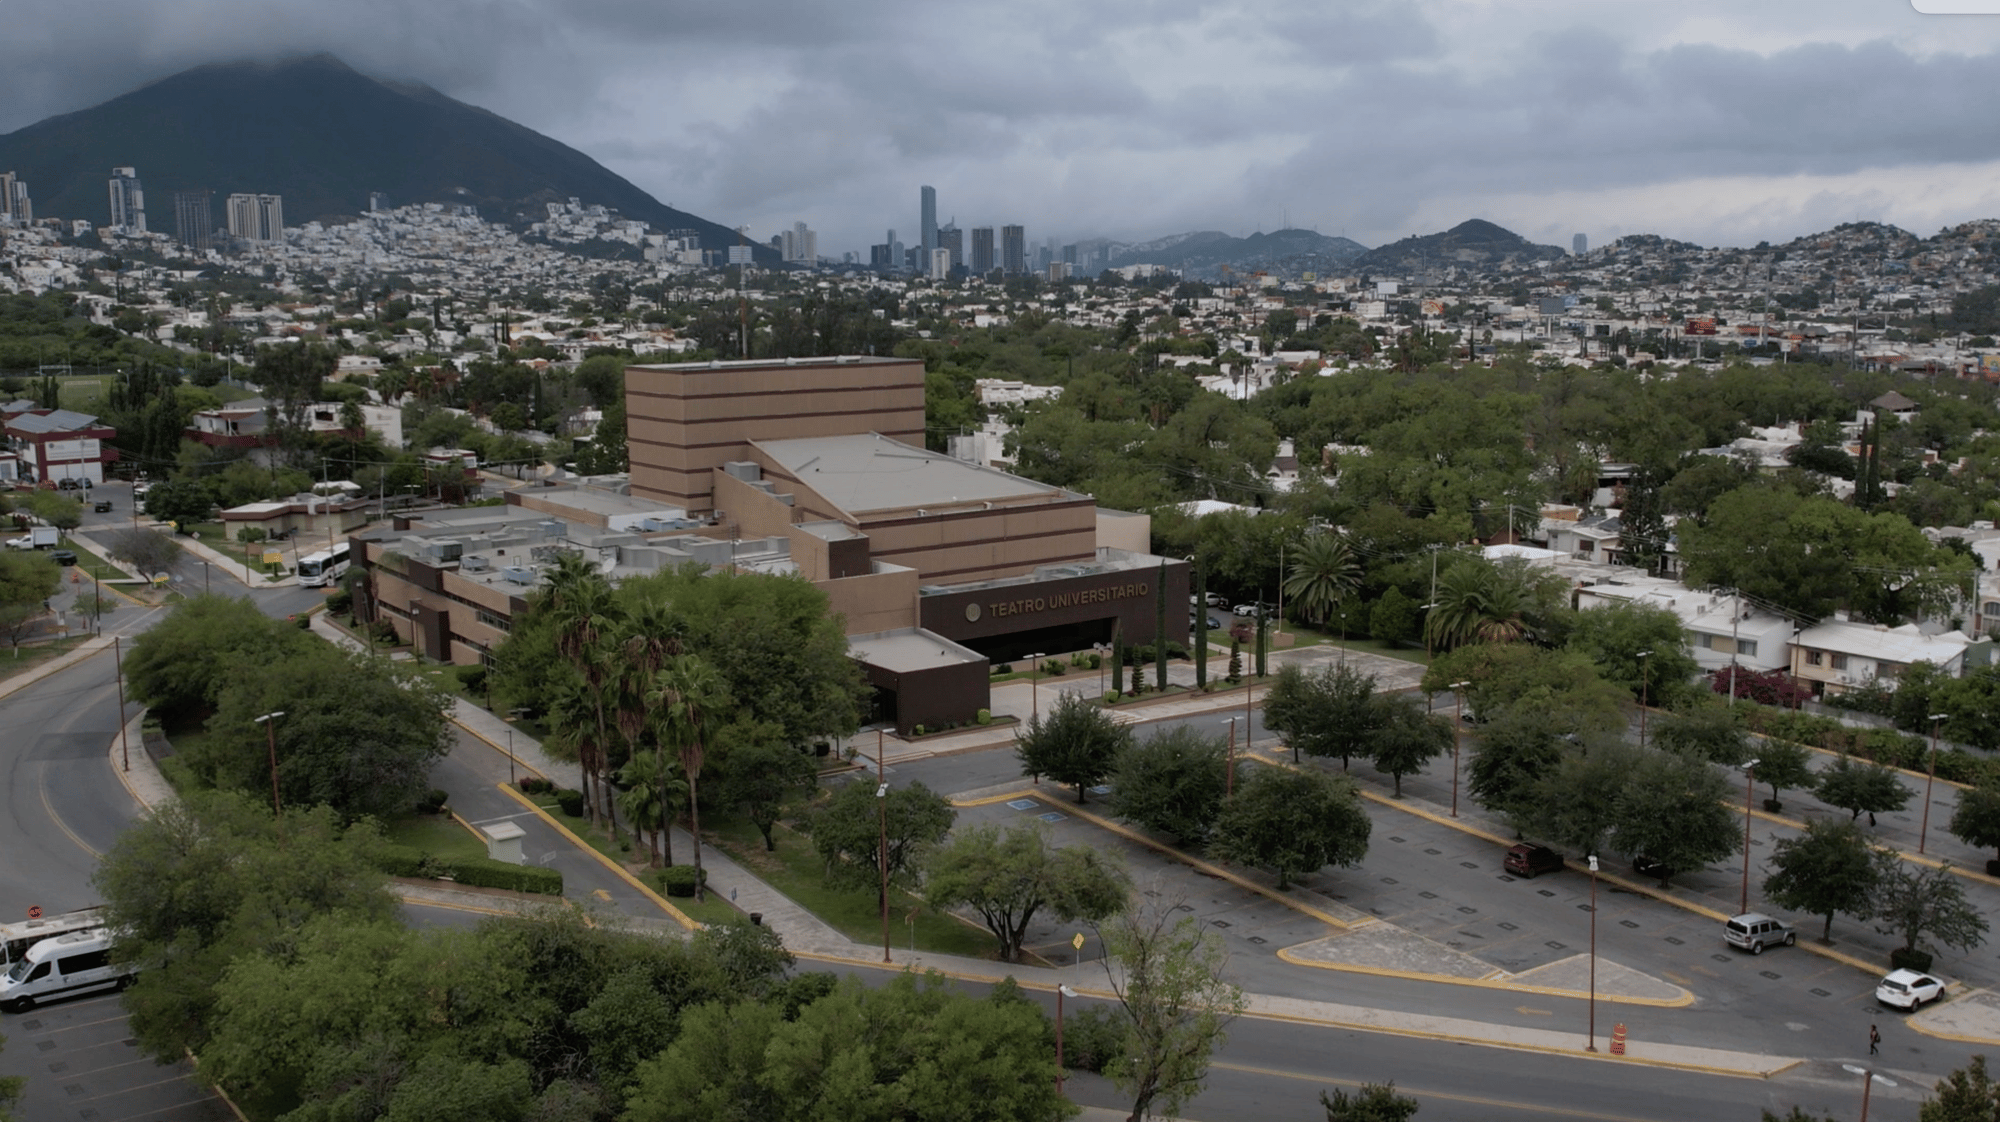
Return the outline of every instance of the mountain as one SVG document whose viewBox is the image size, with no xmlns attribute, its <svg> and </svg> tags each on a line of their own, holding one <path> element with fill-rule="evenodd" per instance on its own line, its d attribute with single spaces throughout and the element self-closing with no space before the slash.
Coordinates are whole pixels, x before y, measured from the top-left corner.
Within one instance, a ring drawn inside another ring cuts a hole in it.
<svg viewBox="0 0 2000 1122">
<path fill-rule="evenodd" d="M 1441 233 L 1411 237 L 1368 251 L 1352 263 L 1360 271 L 1402 274 L 1455 267 L 1475 270 L 1511 262 L 1560 259 L 1568 254 L 1559 247 L 1534 244 L 1506 229 L 1484 220 L 1472 219 Z"/>
<path fill-rule="evenodd" d="M 1223 264 L 1240 271 L 1276 266 L 1288 273 L 1344 266 L 1366 252 L 1366 247 L 1344 237 L 1329 237 L 1304 229 L 1285 229 L 1238 238 L 1213 230 L 1172 235 L 1142 243 L 1112 246 L 1112 265 L 1155 264 L 1186 268 L 1188 276 L 1216 273 Z"/>
<path fill-rule="evenodd" d="M 276 62 L 211 64 L 167 77 L 89 109 L 53 117 L 0 136 L 0 170 L 12 169 L 29 184 L 37 216 L 108 220 L 108 174 L 113 166 L 135 166 L 146 194 L 149 229 L 173 232 L 173 191 L 204 188 L 213 192 L 216 223 L 222 225 L 224 196 L 240 191 L 281 195 L 287 224 L 362 213 L 372 192 L 384 192 L 392 205 L 437 202 L 475 205 L 489 221 L 546 217 L 542 204 L 574 197 L 650 223 L 657 231 L 695 229 L 709 250 L 738 244 L 730 228 L 666 206 L 583 153 L 488 111 L 451 99 L 426 86 L 382 81 L 364 76 L 328 54 Z M 777 254 L 767 244 L 757 258 L 774 262 Z"/>
</svg>

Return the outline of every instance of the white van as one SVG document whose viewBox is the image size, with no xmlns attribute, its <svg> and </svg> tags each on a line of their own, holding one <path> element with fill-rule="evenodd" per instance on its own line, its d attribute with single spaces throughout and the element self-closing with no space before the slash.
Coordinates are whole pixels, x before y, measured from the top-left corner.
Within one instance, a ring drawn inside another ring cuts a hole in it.
<svg viewBox="0 0 2000 1122">
<path fill-rule="evenodd" d="M 34 944 L 49 938 L 73 932 L 96 929 L 104 926 L 103 909 L 100 905 L 47 917 L 0 925 L 0 973 L 22 958 Z"/>
<path fill-rule="evenodd" d="M 131 967 L 110 962 L 111 932 L 103 928 L 90 931 L 75 932 L 39 941 L 0 978 L 0 1011 L 19 1012 L 47 999 L 106 988 L 122 988 L 134 972 Z"/>
</svg>

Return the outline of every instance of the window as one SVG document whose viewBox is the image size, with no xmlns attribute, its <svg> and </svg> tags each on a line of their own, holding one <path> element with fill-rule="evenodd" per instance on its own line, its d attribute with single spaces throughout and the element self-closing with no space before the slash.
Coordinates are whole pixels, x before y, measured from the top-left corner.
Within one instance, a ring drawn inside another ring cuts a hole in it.
<svg viewBox="0 0 2000 1122">
<path fill-rule="evenodd" d="M 103 968 L 109 964 L 108 952 L 104 949 L 58 959 L 57 964 L 64 975 L 72 975 L 83 971 Z"/>
<path fill-rule="evenodd" d="M 1824 664 L 1824 656 L 1823 652 L 1816 650 L 1809 650 L 1806 657 L 1807 664 L 1813 666 L 1820 666 Z"/>
<path fill-rule="evenodd" d="M 1836 671 L 1843 671 L 1848 669 L 1848 656 L 1841 654 L 1833 654 L 1831 657 L 1831 668 Z"/>
<path fill-rule="evenodd" d="M 1756 656 L 1758 643 L 1754 640 L 1737 640 L 1736 645 L 1737 653 L 1746 656 Z"/>
<path fill-rule="evenodd" d="M 1983 604 L 1982 609 L 1982 614 L 1989 616 L 2000 617 L 2000 601 L 1988 601 Z"/>
</svg>

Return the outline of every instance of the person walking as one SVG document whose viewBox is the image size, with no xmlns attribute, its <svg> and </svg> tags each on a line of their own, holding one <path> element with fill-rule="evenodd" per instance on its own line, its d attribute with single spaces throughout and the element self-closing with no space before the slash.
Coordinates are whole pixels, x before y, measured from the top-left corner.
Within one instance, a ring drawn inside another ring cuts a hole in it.
<svg viewBox="0 0 2000 1122">
<path fill-rule="evenodd" d="M 1869 1038 L 1870 1055 L 1875 1055 L 1879 1054 L 1879 1045 L 1881 1041 L 1881 1037 L 1877 1026 L 1871 1023 Z"/>
</svg>

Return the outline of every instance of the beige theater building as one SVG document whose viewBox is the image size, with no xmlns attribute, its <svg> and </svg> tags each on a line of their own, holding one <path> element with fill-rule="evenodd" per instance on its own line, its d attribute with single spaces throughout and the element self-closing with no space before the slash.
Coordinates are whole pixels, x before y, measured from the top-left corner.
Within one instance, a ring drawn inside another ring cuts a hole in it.
<svg viewBox="0 0 2000 1122">
<path fill-rule="evenodd" d="M 518 608 L 539 574 L 530 562 L 560 548 L 594 550 L 607 572 L 640 572 L 683 560 L 804 576 L 827 593 L 877 694 L 877 715 L 903 729 L 968 720 L 988 704 L 989 662 L 1091 648 L 1120 634 L 1130 643 L 1152 642 L 1163 588 L 1170 640 L 1186 642 L 1189 565 L 1149 555 L 1149 518 L 1097 508 L 1094 499 L 924 449 L 923 366 L 916 360 L 846 356 L 834 358 L 631 366 L 626 371 L 630 495 L 570 486 L 510 491 L 507 512 L 453 511 L 447 520 L 358 536 L 359 556 L 391 552 L 406 572 L 385 583 L 382 605 L 399 630 L 429 621 L 428 650 L 450 661 L 478 661 L 485 643 L 457 648 L 437 637 L 458 634 L 455 615 L 470 614 L 490 631 L 499 604 Z M 507 535 L 515 563 L 478 556 L 478 542 Z M 425 573 L 409 573 L 411 558 L 424 558 Z M 454 550 L 460 561 L 435 565 Z M 481 588 L 452 589 L 470 579 Z"/>
</svg>

